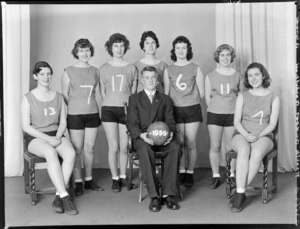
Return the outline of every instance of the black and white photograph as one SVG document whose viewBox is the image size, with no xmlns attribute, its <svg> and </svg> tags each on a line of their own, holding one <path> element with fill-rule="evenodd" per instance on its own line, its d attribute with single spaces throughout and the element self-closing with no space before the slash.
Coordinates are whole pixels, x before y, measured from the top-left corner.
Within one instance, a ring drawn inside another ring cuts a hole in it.
<svg viewBox="0 0 300 229">
<path fill-rule="evenodd" d="M 295 1 L 270 2 L 186 3 L 140 3 L 136 1 L 123 3 L 16 3 L 2 1 L 1 5 L 2 25 L 2 71 L 1 142 L 3 146 L 4 182 L 4 227 L 86 226 L 173 225 L 266 225 L 297 225 L 299 202 L 297 198 L 298 154 L 298 98 L 297 57 L 298 35 L 297 6 Z"/>
</svg>

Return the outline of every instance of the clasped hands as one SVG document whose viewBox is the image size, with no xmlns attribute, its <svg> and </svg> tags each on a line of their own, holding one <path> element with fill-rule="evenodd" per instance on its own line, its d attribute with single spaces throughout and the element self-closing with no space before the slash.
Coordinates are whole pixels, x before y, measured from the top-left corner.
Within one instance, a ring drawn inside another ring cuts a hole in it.
<svg viewBox="0 0 300 229">
<path fill-rule="evenodd" d="M 48 136 L 47 141 L 49 144 L 55 148 L 61 144 L 61 137 L 53 136 Z"/>
<path fill-rule="evenodd" d="M 147 137 L 148 133 L 144 132 L 145 133 L 140 134 L 140 138 L 141 138 L 147 143 L 151 145 L 154 145 L 153 140 Z M 170 136 L 164 144 L 164 146 L 168 144 L 172 141 L 173 136 L 173 132 L 170 132 Z"/>
<path fill-rule="evenodd" d="M 261 133 L 257 132 L 259 133 L 249 133 L 245 136 L 244 137 L 246 140 L 247 141 L 251 143 L 252 143 L 258 140 L 259 138 L 259 134 Z"/>
</svg>

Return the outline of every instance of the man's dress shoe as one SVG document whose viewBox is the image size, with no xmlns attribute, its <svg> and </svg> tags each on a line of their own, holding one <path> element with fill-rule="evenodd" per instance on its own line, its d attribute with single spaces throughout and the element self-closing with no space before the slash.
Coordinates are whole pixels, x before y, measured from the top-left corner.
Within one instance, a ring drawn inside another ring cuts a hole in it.
<svg viewBox="0 0 300 229">
<path fill-rule="evenodd" d="M 169 209 L 176 210 L 180 208 L 178 204 L 174 198 L 173 196 L 168 196 L 164 198 L 163 197 L 164 201 Z"/>
<path fill-rule="evenodd" d="M 153 212 L 157 212 L 161 210 L 161 204 L 159 199 L 157 198 L 152 198 L 150 203 L 149 206 L 149 210 Z"/>
</svg>

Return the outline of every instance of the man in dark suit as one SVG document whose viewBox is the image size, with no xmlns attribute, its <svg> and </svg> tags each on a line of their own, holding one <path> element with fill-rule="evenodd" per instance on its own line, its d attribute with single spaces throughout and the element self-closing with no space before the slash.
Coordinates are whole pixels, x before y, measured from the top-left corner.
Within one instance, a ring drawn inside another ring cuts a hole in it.
<svg viewBox="0 0 300 229">
<path fill-rule="evenodd" d="M 151 201 L 149 207 L 150 211 L 156 212 L 161 210 L 161 203 L 159 199 L 158 186 L 155 167 L 155 152 L 158 151 L 163 152 L 163 156 L 165 157 L 164 172 L 162 182 L 162 188 L 163 200 L 169 209 L 178 210 L 179 206 L 174 197 L 176 196 L 178 189 L 178 183 L 177 181 L 179 161 L 181 156 L 181 149 L 179 143 L 175 137 L 176 131 L 176 126 L 173 114 L 173 109 L 170 97 L 156 90 L 157 80 L 157 69 L 151 66 L 147 66 L 142 71 L 142 81 L 144 85 L 144 90 L 130 96 L 129 99 L 127 125 L 133 140 L 133 148 L 138 152 L 140 167 L 142 173 L 143 181 L 145 182 Z M 169 138 L 163 146 L 153 146 L 153 140 L 147 137 L 147 129 L 149 125 L 156 121 L 161 121 L 167 124 L 171 133 Z"/>
</svg>

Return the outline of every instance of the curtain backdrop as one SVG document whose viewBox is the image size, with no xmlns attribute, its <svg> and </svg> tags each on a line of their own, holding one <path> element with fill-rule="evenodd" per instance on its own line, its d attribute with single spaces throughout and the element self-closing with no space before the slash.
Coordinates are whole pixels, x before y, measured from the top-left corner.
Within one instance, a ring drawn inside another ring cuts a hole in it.
<svg viewBox="0 0 300 229">
<path fill-rule="evenodd" d="M 29 5 L 8 5 L 2 2 L 3 38 L 3 74 L 4 124 L 4 156 L 5 160 L 4 164 L 5 170 L 5 176 L 21 176 L 23 172 L 23 138 L 22 133 L 20 111 L 21 101 L 24 93 L 28 92 L 29 86 L 29 62 L 30 58 L 29 39 L 30 35 L 29 14 Z"/>
<path fill-rule="evenodd" d="M 259 62 L 263 64 L 269 72 L 272 79 L 270 90 L 279 95 L 281 103 L 279 122 L 279 144 L 278 155 L 279 159 L 278 166 L 278 170 L 282 172 L 295 171 L 296 169 L 296 66 L 296 7 L 294 2 L 286 3 L 250 3 L 216 4 L 216 46 L 226 42 L 235 48 L 237 56 L 234 63 L 234 67 L 243 74 L 247 66 L 253 62 Z"/>
</svg>

